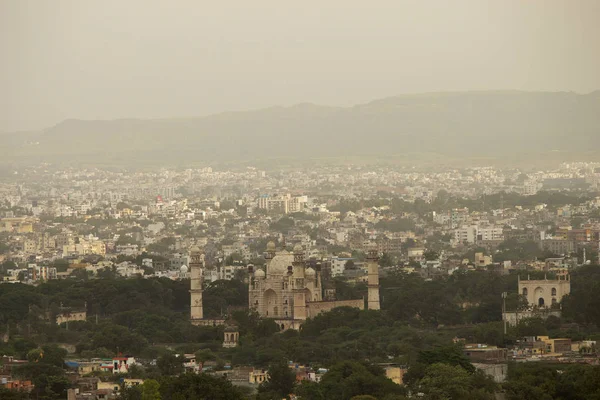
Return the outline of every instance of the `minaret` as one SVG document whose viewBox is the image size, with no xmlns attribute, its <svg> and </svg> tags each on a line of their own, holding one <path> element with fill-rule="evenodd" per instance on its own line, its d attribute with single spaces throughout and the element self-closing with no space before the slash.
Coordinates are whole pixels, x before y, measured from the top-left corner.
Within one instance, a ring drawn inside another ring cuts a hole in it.
<svg viewBox="0 0 600 400">
<path fill-rule="evenodd" d="M 322 265 L 322 263 L 318 261 L 315 267 L 316 273 L 316 287 L 318 291 L 318 297 L 321 302 L 323 299 L 323 294 L 322 279 L 321 275 Z"/>
<path fill-rule="evenodd" d="M 378 265 L 378 260 L 379 258 L 377 249 L 371 248 L 368 252 L 367 260 L 368 266 L 368 299 L 367 308 L 370 310 L 380 310 L 379 284 Z"/>
<path fill-rule="evenodd" d="M 301 245 L 296 245 L 293 250 L 294 258 L 293 266 L 294 272 L 294 276 L 304 278 L 305 272 L 305 268 L 304 251 Z"/>
<path fill-rule="evenodd" d="M 294 284 L 293 295 L 294 302 L 293 311 L 293 318 L 297 320 L 304 320 L 307 318 L 306 303 L 305 278 L 305 272 L 304 251 L 301 245 L 296 245 L 293 250 L 294 251 L 293 274 L 293 280 Z"/>
<path fill-rule="evenodd" d="M 271 261 L 275 256 L 276 254 L 276 247 L 275 242 L 271 241 L 267 243 L 266 250 L 264 257 L 266 261 L 265 270 L 266 275 L 269 275 L 269 265 Z"/>
<path fill-rule="evenodd" d="M 203 319 L 202 288 L 203 276 L 202 278 L 204 263 L 204 256 L 201 251 L 196 245 L 190 250 L 190 270 L 191 280 L 190 284 L 191 304 L 191 313 L 190 317 L 192 322 Z"/>
</svg>

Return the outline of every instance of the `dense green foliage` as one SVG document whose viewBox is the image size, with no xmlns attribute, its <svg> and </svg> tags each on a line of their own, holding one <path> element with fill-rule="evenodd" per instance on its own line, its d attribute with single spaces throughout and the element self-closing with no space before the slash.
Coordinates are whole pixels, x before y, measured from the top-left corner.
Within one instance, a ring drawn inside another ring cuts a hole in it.
<svg viewBox="0 0 600 400">
<path fill-rule="evenodd" d="M 584 266 L 571 275 L 571 285 L 572 289 L 570 295 L 567 295 L 563 301 L 563 314 L 565 318 L 584 324 L 591 324 L 600 327 L 600 292 L 600 268 L 597 266 Z"/>
<path fill-rule="evenodd" d="M 120 398 L 122 400 L 159 400 L 163 399 L 167 400 L 239 400 L 245 398 L 244 392 L 240 389 L 234 386 L 224 378 L 219 378 L 204 374 L 183 374 L 178 376 L 164 376 L 157 379 L 146 380 L 143 385 L 124 390 Z"/>
<path fill-rule="evenodd" d="M 390 380 L 386 378 L 383 369 L 372 365 L 355 362 L 346 361 L 335 365 L 325 374 L 320 383 L 303 382 L 297 389 L 298 394 L 303 398 L 319 400 L 341 400 L 355 398 L 358 396 L 370 395 L 378 399 L 403 399 L 406 392 L 405 388 L 395 384 Z"/>
<path fill-rule="evenodd" d="M 600 399 L 600 370 L 599 366 L 534 363 L 526 363 L 522 364 L 513 364 L 509 366 L 508 377 L 508 382 L 504 384 L 507 400 L 596 400 Z"/>
<path fill-rule="evenodd" d="M 258 395 L 265 399 L 284 396 L 292 391 L 316 399 L 350 398 L 368 395 L 380 399 L 404 399 L 404 389 L 392 384 L 374 364 L 391 362 L 411 366 L 405 380 L 410 390 L 423 392 L 427 398 L 435 399 L 452 392 L 452 398 L 487 399 L 497 387 L 476 371 L 459 348 L 451 344 L 451 339 L 458 336 L 470 342 L 483 342 L 502 346 L 522 336 L 548 334 L 553 337 L 598 339 L 600 271 L 596 266 L 585 266 L 572 272 L 572 293 L 563 300 L 563 320 L 557 318 L 524 320 L 504 334 L 500 312 L 503 292 L 516 292 L 517 275 L 499 276 L 488 271 L 461 272 L 442 279 L 427 281 L 414 274 L 393 273 L 381 279 L 382 311 L 339 308 L 306 321 L 301 330 L 281 333 L 274 322 L 240 310 L 247 302 L 247 289 L 241 281 L 218 281 L 205 288 L 205 314 L 215 316 L 228 311 L 240 330 L 240 345 L 232 349 L 222 349 L 223 327 L 193 327 L 189 322 L 189 281 L 173 281 L 166 279 L 116 279 L 109 275 L 101 279 L 52 281 L 36 287 L 18 284 L 0 286 L 0 326 L 10 326 L 11 339 L 0 346 L 1 353 L 31 360 L 29 364 L 16 371 L 17 376 L 33 380 L 36 385 L 35 395 L 41 399 L 61 398 L 69 386 L 63 368 L 64 351 L 48 343 L 74 343 L 80 356 L 111 356 L 117 352 L 130 353 L 143 358 L 158 358 L 156 368 L 143 373 L 143 377 L 156 379 L 161 398 L 214 398 L 203 381 L 236 398 L 243 398 L 243 392 L 209 376 L 181 376 L 181 361 L 165 350 L 165 344 L 175 344 L 177 351 L 197 354 L 199 359 L 215 361 L 219 364 L 252 365 L 274 371 L 274 380 L 262 387 Z M 554 367 L 533 371 L 531 366 L 513 366 L 506 390 L 509 399 L 538 398 L 538 394 L 556 393 L 557 398 L 578 399 L 597 390 L 593 383 L 598 370 L 587 366 L 561 367 L 559 374 Z M 331 369 L 321 382 L 296 385 L 282 359 Z M 80 308 L 87 306 L 89 320 L 58 326 L 51 321 L 62 306 Z M 362 285 L 352 286 L 337 279 L 335 285 L 340 298 L 355 298 L 363 296 L 366 288 Z M 519 307 L 522 300 L 517 295 L 507 298 L 507 309 Z M 132 391 L 131 398 L 141 398 L 142 392 Z M 572 376 L 572 388 L 562 376 Z"/>
<path fill-rule="evenodd" d="M 496 389 L 496 385 L 490 377 L 488 377 L 481 371 L 470 373 L 461 367 L 442 363 L 435 363 L 426 368 L 423 378 L 419 380 L 415 386 L 420 391 L 425 394 L 425 399 L 432 400 L 458 399 L 465 400 L 492 400 L 495 398 L 494 393 Z"/>
<path fill-rule="evenodd" d="M 341 308 L 307 321 L 301 332 L 291 332 L 271 337 L 278 329 L 274 323 L 235 310 L 247 305 L 247 287 L 241 281 L 218 281 L 207 286 L 204 293 L 204 313 L 209 317 L 216 317 L 230 311 L 240 327 L 242 347 L 228 351 L 221 350 L 222 328 L 198 327 L 189 324 L 189 282 L 164 279 L 106 279 L 50 281 L 37 287 L 18 284 L 0 286 L 0 326 L 10 325 L 12 334 L 31 337 L 36 343 L 61 342 L 76 344 L 78 351 L 87 354 L 121 351 L 141 355 L 156 344 L 173 343 L 195 343 L 202 347 L 223 353 L 224 358 L 236 364 L 251 363 L 264 366 L 283 357 L 301 362 L 316 362 L 330 365 L 342 360 L 385 359 L 388 355 L 409 357 L 422 348 L 418 343 L 411 342 L 411 338 L 426 332 L 433 337 L 438 336 L 430 329 L 475 324 L 481 324 L 460 332 L 469 339 L 501 345 L 506 338 L 501 333 L 501 324 L 502 292 L 516 292 L 517 275 L 500 276 L 484 271 L 456 273 L 446 278 L 428 281 L 414 274 L 395 273 L 381 278 L 382 313 Z M 600 273 L 595 266 L 581 267 L 572 273 L 573 292 L 564 300 L 564 319 L 586 325 L 588 331 L 600 324 L 598 296 Z M 68 329 L 50 323 L 61 307 L 82 308 L 87 305 L 88 322 L 70 322 Z M 335 286 L 339 298 L 361 298 L 367 292 L 363 284 L 352 286 L 336 279 Z M 20 354 L 39 346 L 35 345 L 19 350 L 15 340 L 4 346 L 6 354 Z M 512 294 L 507 300 L 508 310 L 521 307 L 522 299 Z M 536 330 L 535 321 L 525 321 L 515 334 Z"/>
<path fill-rule="evenodd" d="M 0 387 L 0 399 L 5 400 L 26 400 L 30 399 L 30 395 L 28 393 L 21 391 L 13 390 L 5 389 L 7 388 Z"/>
<path fill-rule="evenodd" d="M 296 374 L 288 367 L 287 363 L 282 360 L 271 365 L 268 369 L 269 379 L 258 387 L 258 391 L 257 400 L 266 400 L 287 398 L 291 394 L 293 393 L 296 382 Z"/>
<path fill-rule="evenodd" d="M 39 399 L 49 400 L 66 398 L 66 390 L 71 386 L 66 377 L 64 369 L 64 359 L 67 353 L 65 350 L 54 345 L 46 345 L 40 348 L 35 348 L 27 352 L 27 357 L 29 363 L 12 369 L 14 377 L 24 380 L 31 380 L 35 387 L 31 394 L 32 398 Z"/>
</svg>

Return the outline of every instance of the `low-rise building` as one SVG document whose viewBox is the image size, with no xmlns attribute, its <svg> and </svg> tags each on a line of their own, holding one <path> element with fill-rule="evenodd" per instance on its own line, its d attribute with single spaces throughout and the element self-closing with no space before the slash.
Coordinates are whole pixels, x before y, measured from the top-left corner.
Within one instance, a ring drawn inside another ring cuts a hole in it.
<svg viewBox="0 0 600 400">
<path fill-rule="evenodd" d="M 463 353 L 473 362 L 492 362 L 496 363 L 501 362 L 506 362 L 507 358 L 508 350 L 505 348 L 499 348 L 496 346 L 491 346 L 484 344 L 466 344 L 463 349 Z"/>
</svg>

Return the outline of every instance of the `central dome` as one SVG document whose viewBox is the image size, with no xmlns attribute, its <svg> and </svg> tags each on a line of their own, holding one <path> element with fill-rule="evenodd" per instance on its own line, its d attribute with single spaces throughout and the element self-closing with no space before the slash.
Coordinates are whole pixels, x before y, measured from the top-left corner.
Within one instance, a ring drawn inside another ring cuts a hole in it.
<svg viewBox="0 0 600 400">
<path fill-rule="evenodd" d="M 294 254 L 287 251 L 283 251 L 276 254 L 268 265 L 268 275 L 285 275 L 287 272 L 287 267 L 291 265 L 294 261 Z"/>
</svg>

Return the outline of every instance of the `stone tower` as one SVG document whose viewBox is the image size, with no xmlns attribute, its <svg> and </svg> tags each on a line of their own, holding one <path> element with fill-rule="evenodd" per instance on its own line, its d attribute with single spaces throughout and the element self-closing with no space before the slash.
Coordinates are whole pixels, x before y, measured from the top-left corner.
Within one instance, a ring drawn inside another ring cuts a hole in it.
<svg viewBox="0 0 600 400">
<path fill-rule="evenodd" d="M 368 266 L 368 297 L 367 308 L 370 310 L 380 310 L 379 284 L 378 263 L 379 258 L 377 249 L 371 248 L 368 252 L 367 260 Z"/>
<path fill-rule="evenodd" d="M 204 263 L 204 256 L 201 251 L 196 245 L 190 250 L 190 264 L 189 266 L 191 278 L 190 286 L 191 302 L 191 313 L 190 317 L 192 322 L 203 319 L 202 289 L 203 277 L 202 278 Z"/>
<path fill-rule="evenodd" d="M 294 261 L 292 266 L 293 292 L 293 302 L 294 306 L 293 311 L 293 315 L 294 319 L 302 320 L 306 320 L 307 317 L 306 306 L 305 273 L 304 250 L 300 245 L 296 245 L 293 250 L 294 252 Z"/>
</svg>

